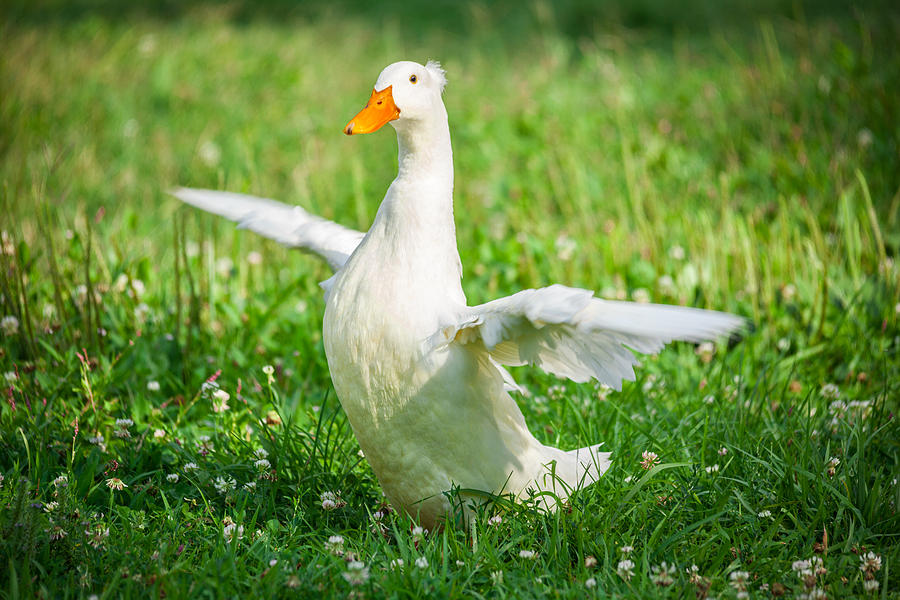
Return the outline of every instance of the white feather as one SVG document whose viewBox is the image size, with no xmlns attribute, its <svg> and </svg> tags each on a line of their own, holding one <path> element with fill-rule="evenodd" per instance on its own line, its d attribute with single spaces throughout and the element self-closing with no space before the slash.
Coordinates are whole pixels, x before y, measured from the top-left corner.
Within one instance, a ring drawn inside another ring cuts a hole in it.
<svg viewBox="0 0 900 600">
<path fill-rule="evenodd" d="M 270 199 L 228 192 L 188 188 L 177 188 L 170 193 L 183 202 L 238 223 L 238 228 L 248 229 L 289 247 L 302 249 L 319 255 L 335 270 L 340 268 L 357 247 L 364 234 L 311 214 L 298 206 L 284 204 Z"/>
<path fill-rule="evenodd" d="M 496 362 L 511 366 L 534 364 L 553 374 L 581 382 L 594 378 L 619 390 L 623 379 L 634 380 L 633 367 L 639 363 L 632 351 L 655 354 L 667 343 L 674 340 L 696 342 L 714 339 L 739 329 L 746 323 L 742 318 L 719 312 L 685 307 L 610 301 L 593 298 L 591 291 L 557 285 L 545 288 L 528 290 L 468 309 L 457 325 L 442 329 L 444 339 L 467 344 L 479 339 Z"/>
</svg>

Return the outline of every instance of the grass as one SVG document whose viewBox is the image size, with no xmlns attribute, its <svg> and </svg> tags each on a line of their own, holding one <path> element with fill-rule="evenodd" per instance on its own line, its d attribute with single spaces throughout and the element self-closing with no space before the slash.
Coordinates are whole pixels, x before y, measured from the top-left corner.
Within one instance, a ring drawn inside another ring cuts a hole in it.
<svg viewBox="0 0 900 600">
<path fill-rule="evenodd" d="M 106 2 L 12 3 L 3 8 L 0 111 L 0 317 L 0 371 L 7 374 L 0 418 L 0 593 L 4 597 L 257 596 L 474 597 L 735 597 L 744 571 L 751 598 L 826 590 L 829 597 L 866 597 L 860 554 L 880 554 L 877 597 L 898 597 L 900 328 L 898 271 L 900 184 L 900 64 L 894 48 L 900 29 L 897 11 L 878 4 L 856 7 L 736 3 L 726 13 L 698 0 L 681 14 L 649 3 L 613 4 L 603 11 L 579 2 L 527 5 L 436 4 L 413 16 L 396 4 L 301 8 L 284 3 L 134 3 L 126 10 Z M 553 281 L 597 290 L 597 294 L 718 308 L 750 317 L 753 330 L 731 347 L 674 346 L 645 364 L 621 393 L 559 381 L 527 368 L 513 373 L 531 392 L 519 402 L 533 432 L 544 442 L 570 449 L 602 441 L 614 452 L 614 465 L 600 483 L 574 497 L 568 510 L 549 515 L 499 499 L 469 530 L 453 527 L 424 535 L 408 517 L 383 510 L 383 498 L 333 395 L 322 348 L 319 281 L 329 276 L 325 266 L 175 203 L 164 191 L 177 184 L 245 191 L 293 202 L 350 226 L 366 229 L 396 166 L 391 134 L 344 137 L 340 128 L 361 107 L 380 68 L 400 58 L 444 60 L 456 165 L 456 215 L 466 291 L 472 304 Z M 818 556 L 828 571 L 804 582 L 791 564 Z M 214 412 L 208 378 L 229 394 L 229 411 Z M 647 471 L 639 465 L 644 451 L 657 452 L 662 463 Z M 629 545 L 634 577 L 616 573 Z M 368 568 L 366 582 L 350 567 L 349 552 Z M 325 542 L 342 535 L 343 558 Z M 655 571 L 674 564 L 671 586 Z M 323 511 L 328 491 L 342 507 Z"/>
</svg>

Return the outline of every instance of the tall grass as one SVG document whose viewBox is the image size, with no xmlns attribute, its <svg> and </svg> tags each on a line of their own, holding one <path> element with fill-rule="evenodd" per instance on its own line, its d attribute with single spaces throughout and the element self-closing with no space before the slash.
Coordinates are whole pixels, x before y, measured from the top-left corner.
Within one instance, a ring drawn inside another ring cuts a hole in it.
<svg viewBox="0 0 900 600">
<path fill-rule="evenodd" d="M 798 6 L 784 11 L 736 5 L 734 16 L 688 17 L 646 4 L 612 5 L 604 14 L 579 3 L 440 7 L 447 19 L 387 5 L 387 17 L 360 5 L 328 10 L 261 4 L 258 19 L 242 3 L 141 6 L 122 16 L 106 5 L 75 2 L 42 14 L 15 3 L 4 12 L 0 107 L 0 317 L 8 316 L 0 341 L 6 395 L 0 414 L 0 579 L 5 597 L 262 595 L 481 596 L 733 596 L 744 586 L 755 596 L 825 589 L 831 597 L 863 596 L 868 574 L 887 598 L 897 594 L 898 410 L 899 202 L 897 13 L 874 5 L 851 13 Z M 366 229 L 395 170 L 395 145 L 389 133 L 346 138 L 340 128 L 360 107 L 382 66 L 403 59 L 442 59 L 451 80 L 446 95 L 456 162 L 455 210 L 466 292 L 471 303 L 554 282 L 594 289 L 599 295 L 710 307 L 747 315 L 754 329 L 730 348 L 677 346 L 645 361 L 636 381 L 620 393 L 558 381 L 527 368 L 514 371 L 530 392 L 520 403 L 534 434 L 565 449 L 604 441 L 615 464 L 604 479 L 552 516 L 500 499 L 468 528 L 418 533 L 409 517 L 389 512 L 332 392 L 321 343 L 323 265 L 176 204 L 164 191 L 177 184 L 244 191 L 297 203 L 351 227 Z M 827 571 L 804 581 L 791 564 L 820 556 Z M 230 396 L 227 411 L 214 412 L 210 379 Z M 644 451 L 656 452 L 663 463 L 646 472 L 639 466 Z M 859 570 L 867 551 L 881 555 L 881 570 Z M 349 565 L 349 552 L 369 569 L 367 582 Z M 343 557 L 324 545 L 333 534 L 343 536 Z M 670 587 L 658 569 L 663 561 L 675 566 Z M 329 491 L 342 507 L 323 510 Z M 699 16 L 716 12 L 698 1 Z"/>
</svg>

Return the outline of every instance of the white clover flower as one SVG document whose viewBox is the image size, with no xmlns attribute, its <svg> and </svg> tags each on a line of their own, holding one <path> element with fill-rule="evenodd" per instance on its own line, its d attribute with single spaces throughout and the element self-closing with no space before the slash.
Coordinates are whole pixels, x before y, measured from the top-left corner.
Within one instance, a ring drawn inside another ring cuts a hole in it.
<svg viewBox="0 0 900 600">
<path fill-rule="evenodd" d="M 704 397 L 703 402 L 708 405 L 710 405 L 714 404 L 716 399 L 714 395 L 711 394 Z"/>
<path fill-rule="evenodd" d="M 882 561 L 881 556 L 871 551 L 859 556 L 861 561 L 860 570 L 869 573 L 873 573 L 881 569 L 882 565 Z"/>
<path fill-rule="evenodd" d="M 321 505 L 323 510 L 333 510 L 344 506 L 347 504 L 340 497 L 340 491 L 335 492 L 329 491 L 325 491 L 320 496 Z"/>
<path fill-rule="evenodd" d="M 633 577 L 635 564 L 629 559 L 624 559 L 617 564 L 616 571 L 618 575 L 627 581 Z"/>
<path fill-rule="evenodd" d="M 262 367 L 262 372 L 266 375 L 268 383 L 274 383 L 274 374 L 275 368 L 271 365 L 266 365 Z"/>
<path fill-rule="evenodd" d="M 221 477 L 223 476 L 217 476 L 213 483 L 214 487 L 218 493 L 224 495 L 236 488 L 237 484 L 236 480 L 229 476 Z"/>
<path fill-rule="evenodd" d="M 49 513 L 58 508 L 59 504 L 57 501 L 52 501 L 47 503 L 45 503 L 43 508 L 45 512 Z"/>
<path fill-rule="evenodd" d="M 148 381 L 147 386 L 146 386 L 148 391 L 151 391 L 155 392 L 160 390 L 160 386 L 159 382 L 155 380 L 150 380 L 152 381 Z"/>
<path fill-rule="evenodd" d="M 169 473 L 171 474 L 167 474 L 166 479 L 171 483 L 177 483 L 179 479 L 179 475 L 176 473 Z"/>
<path fill-rule="evenodd" d="M 659 464 L 659 456 L 655 452 L 649 451 L 644 451 L 642 454 L 641 468 L 648 470 L 651 469 L 654 465 Z"/>
<path fill-rule="evenodd" d="M 248 492 L 252 492 L 256 490 L 257 484 L 255 481 L 249 481 L 243 485 L 243 489 Z"/>
<path fill-rule="evenodd" d="M 502 517 L 500 515 L 496 515 L 488 519 L 488 524 L 492 526 L 499 526 L 503 521 Z"/>
<path fill-rule="evenodd" d="M 536 555 L 534 551 L 525 549 L 521 550 L 520 550 L 518 554 L 520 558 L 529 559 L 534 559 Z"/>
<path fill-rule="evenodd" d="M 359 561 L 350 561 L 347 565 L 347 571 L 342 574 L 343 578 L 352 586 L 358 586 L 367 582 L 369 578 L 369 568 L 365 566 L 365 564 Z"/>
<path fill-rule="evenodd" d="M 679 261 L 684 259 L 686 254 L 684 248 L 677 244 L 670 247 L 668 253 L 669 257 L 675 260 Z"/>
<path fill-rule="evenodd" d="M 242 525 L 238 525 L 234 523 L 229 523 L 224 526 L 223 531 L 223 535 L 227 543 L 230 543 L 234 540 L 241 540 L 243 537 L 244 529 Z"/>
<path fill-rule="evenodd" d="M 264 458 L 257 460 L 254 464 L 257 469 L 262 471 L 270 469 L 271 465 L 267 459 Z"/>
<path fill-rule="evenodd" d="M 404 565 L 404 559 L 400 558 L 390 560 L 389 567 L 392 571 L 398 569 L 402 569 Z"/>
<path fill-rule="evenodd" d="M 634 550 L 633 546 L 629 545 L 624 545 L 619 548 L 619 550 L 625 555 L 631 554 L 630 553 Z"/>
<path fill-rule="evenodd" d="M 718 454 L 721 456 L 724 456 L 728 454 L 728 450 L 727 448 L 723 446 L 718 450 Z"/>
<path fill-rule="evenodd" d="M 344 555 L 344 538 L 339 535 L 331 535 L 324 545 L 326 552 L 340 556 Z"/>
<path fill-rule="evenodd" d="M 424 569 L 428 567 L 429 563 L 426 557 L 423 556 L 419 557 L 415 560 L 415 566 L 420 569 Z"/>
<path fill-rule="evenodd" d="M 106 485 L 111 489 L 118 490 L 120 491 L 128 487 L 122 480 L 116 477 L 106 479 Z"/>
<path fill-rule="evenodd" d="M 6 336 L 12 336 L 17 334 L 19 330 L 20 324 L 19 320 L 15 316 L 7 315 L 0 320 L 0 328 Z"/>
<path fill-rule="evenodd" d="M 828 399 L 835 399 L 839 398 L 840 394 L 839 388 L 836 384 L 832 383 L 828 383 L 823 385 L 820 392 L 822 396 Z"/>
<path fill-rule="evenodd" d="M 504 580 L 503 574 L 503 570 L 499 570 L 490 572 L 490 577 L 493 585 L 497 586 L 502 584 Z"/>
<path fill-rule="evenodd" d="M 166 437 L 166 432 L 162 429 L 155 429 L 153 433 L 154 440 L 155 439 L 162 439 Z"/>
<path fill-rule="evenodd" d="M 705 467 L 705 470 L 707 474 L 717 473 L 719 470 L 719 466 L 718 464 L 715 464 Z"/>
<path fill-rule="evenodd" d="M 224 412 L 230 409 L 228 402 L 230 395 L 225 391 L 217 388 L 212 395 L 212 408 L 214 413 Z"/>
<path fill-rule="evenodd" d="M 874 579 L 869 580 L 863 580 L 863 587 L 866 592 L 871 593 L 876 592 L 879 588 L 879 582 Z"/>
<path fill-rule="evenodd" d="M 68 483 L 68 478 L 66 474 L 61 474 L 52 481 L 52 485 L 56 488 L 63 487 L 67 487 Z"/>
<path fill-rule="evenodd" d="M 758 513 L 758 517 L 763 518 L 768 518 L 772 516 L 772 514 L 771 510 L 766 509 L 766 510 L 761 511 Z"/>
<path fill-rule="evenodd" d="M 268 457 L 269 453 L 263 448 L 258 448 L 254 450 L 254 455 L 259 459 L 264 459 Z"/>
<path fill-rule="evenodd" d="M 135 423 L 129 418 L 125 418 L 123 419 L 116 419 L 116 426 L 121 429 L 131 428 Z"/>
<path fill-rule="evenodd" d="M 651 580 L 658 586 L 664 587 L 672 585 L 674 582 L 672 575 L 674 572 L 674 567 L 663 561 L 660 565 L 651 567 Z"/>
<path fill-rule="evenodd" d="M 247 256 L 247 260 L 248 264 L 255 265 L 260 265 L 263 261 L 263 257 L 261 253 L 257 251 L 250 251 Z"/>
<path fill-rule="evenodd" d="M 584 564 L 585 568 L 591 568 L 597 565 L 597 558 L 592 555 L 587 555 L 584 560 Z"/>
<path fill-rule="evenodd" d="M 589 589 L 594 588 L 596 585 L 596 580 L 593 576 L 589 578 L 584 581 L 584 586 Z"/>
<path fill-rule="evenodd" d="M 183 466 L 183 470 L 186 472 L 193 471 L 197 470 L 199 468 L 197 464 L 193 462 L 188 462 Z"/>
</svg>

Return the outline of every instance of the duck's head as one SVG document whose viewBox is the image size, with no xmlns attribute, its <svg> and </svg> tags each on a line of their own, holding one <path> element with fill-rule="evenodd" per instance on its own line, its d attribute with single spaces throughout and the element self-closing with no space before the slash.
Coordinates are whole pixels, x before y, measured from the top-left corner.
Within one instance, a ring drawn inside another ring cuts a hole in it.
<svg viewBox="0 0 900 600">
<path fill-rule="evenodd" d="M 441 94 L 446 83 L 444 72 L 439 63 L 430 60 L 425 66 L 409 61 L 401 61 L 390 65 L 383 70 L 376 81 L 372 94 L 365 108 L 356 115 L 343 129 L 347 135 L 374 132 L 390 121 L 395 126 L 402 123 L 426 119 L 435 114 L 444 113 Z"/>
</svg>

